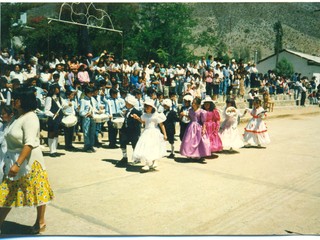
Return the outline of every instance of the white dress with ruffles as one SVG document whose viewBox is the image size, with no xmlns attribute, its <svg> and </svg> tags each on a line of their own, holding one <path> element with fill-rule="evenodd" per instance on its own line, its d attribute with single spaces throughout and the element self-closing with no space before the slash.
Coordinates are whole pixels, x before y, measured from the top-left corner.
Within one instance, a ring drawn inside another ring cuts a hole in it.
<svg viewBox="0 0 320 240">
<path fill-rule="evenodd" d="M 166 148 L 166 142 L 163 135 L 159 129 L 158 124 L 164 122 L 166 119 L 165 114 L 156 112 L 152 114 L 148 114 L 144 113 L 141 117 L 141 121 L 142 119 L 145 123 L 145 128 L 140 137 L 137 143 L 133 153 L 133 161 L 145 161 L 146 163 L 150 163 L 155 160 L 159 159 L 167 155 Z"/>
<path fill-rule="evenodd" d="M 262 107 L 260 107 L 256 109 L 249 110 L 252 117 L 251 119 L 245 128 L 244 137 L 244 142 L 245 142 L 252 145 L 263 145 L 271 143 L 266 124 L 262 119 L 266 116 L 265 111 Z"/>
<path fill-rule="evenodd" d="M 223 114 L 224 120 L 221 124 L 219 133 L 222 141 L 223 147 L 225 149 L 230 149 L 230 148 L 234 149 L 238 149 L 244 146 L 244 143 L 240 134 L 238 130 L 238 118 L 243 116 L 238 109 L 234 108 L 225 108 Z"/>
</svg>

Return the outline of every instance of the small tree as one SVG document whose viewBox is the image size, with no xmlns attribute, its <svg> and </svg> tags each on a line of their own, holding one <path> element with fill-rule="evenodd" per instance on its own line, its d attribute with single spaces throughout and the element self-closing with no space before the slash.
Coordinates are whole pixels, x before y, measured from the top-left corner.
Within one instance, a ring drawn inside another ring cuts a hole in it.
<svg viewBox="0 0 320 240">
<path fill-rule="evenodd" d="M 277 75 L 286 76 L 286 77 L 290 77 L 292 76 L 294 72 L 294 68 L 292 63 L 287 60 L 286 58 L 283 58 L 277 63 L 275 71 Z"/>
<path fill-rule="evenodd" d="M 283 31 L 282 26 L 280 21 L 278 21 L 274 24 L 273 29 L 276 35 L 275 44 L 274 48 L 276 56 L 276 66 L 278 62 L 279 53 L 282 49 L 283 45 L 282 39 L 283 35 Z"/>
</svg>

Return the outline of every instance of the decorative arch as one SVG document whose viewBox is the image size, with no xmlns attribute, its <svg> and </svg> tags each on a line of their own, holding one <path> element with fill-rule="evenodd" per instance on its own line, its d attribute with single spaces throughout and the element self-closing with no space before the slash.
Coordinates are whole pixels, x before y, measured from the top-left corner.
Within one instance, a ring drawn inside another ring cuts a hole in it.
<svg viewBox="0 0 320 240">
<path fill-rule="evenodd" d="M 58 19 L 52 18 L 48 18 L 48 25 L 53 21 L 76 25 L 83 26 L 91 28 L 95 28 L 107 31 L 119 32 L 122 36 L 123 31 L 114 29 L 112 21 L 109 15 L 105 10 L 96 8 L 93 3 L 81 3 L 63 3 L 60 8 L 59 17 Z M 70 9 L 70 20 L 66 20 L 62 19 L 62 14 L 65 9 Z M 112 28 L 105 28 L 105 18 L 108 19 L 110 24 Z"/>
</svg>

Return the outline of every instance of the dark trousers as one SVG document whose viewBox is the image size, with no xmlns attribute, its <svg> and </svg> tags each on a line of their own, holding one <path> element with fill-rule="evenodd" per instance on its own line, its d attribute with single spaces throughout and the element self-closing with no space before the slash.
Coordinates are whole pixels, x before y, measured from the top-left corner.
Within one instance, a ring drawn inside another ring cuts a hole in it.
<svg viewBox="0 0 320 240">
<path fill-rule="evenodd" d="M 306 96 L 306 92 L 302 91 L 301 94 L 301 96 L 300 105 L 303 106 L 305 105 Z"/>
<path fill-rule="evenodd" d="M 180 122 L 180 132 L 179 137 L 182 142 L 182 140 L 183 139 L 187 126 L 188 128 L 189 123 Z"/>
<path fill-rule="evenodd" d="M 70 148 L 72 147 L 72 143 L 73 139 L 74 129 L 76 127 L 72 126 L 74 127 L 64 127 L 64 134 L 65 144 L 65 148 Z"/>
<path fill-rule="evenodd" d="M 211 97 L 212 97 L 214 93 L 213 88 L 213 83 L 211 82 L 206 82 L 206 95 L 210 96 Z"/>
<path fill-rule="evenodd" d="M 118 129 L 116 128 L 114 128 L 112 121 L 108 121 L 108 131 L 109 145 L 116 145 L 116 140 L 118 132 Z"/>
<path fill-rule="evenodd" d="M 133 150 L 134 149 L 138 141 L 139 137 L 140 136 L 130 136 L 130 133 L 128 133 L 122 132 L 120 129 L 120 148 L 125 149 L 126 149 L 126 146 L 131 142 Z"/>
</svg>

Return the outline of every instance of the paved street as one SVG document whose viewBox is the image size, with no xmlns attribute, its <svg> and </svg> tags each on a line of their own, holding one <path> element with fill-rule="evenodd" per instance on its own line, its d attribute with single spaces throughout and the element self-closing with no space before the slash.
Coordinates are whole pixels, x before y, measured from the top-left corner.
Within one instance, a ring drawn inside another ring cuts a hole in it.
<svg viewBox="0 0 320 240">
<path fill-rule="evenodd" d="M 121 150 L 100 148 L 96 153 L 71 153 L 60 150 L 64 155 L 58 158 L 46 158 L 46 164 L 50 179 L 56 198 L 47 208 L 47 226 L 46 235 L 251 235 L 320 234 L 320 186 L 320 143 L 320 119 L 319 108 L 314 108 L 315 114 L 300 115 L 298 111 L 283 118 L 270 117 L 266 121 L 271 139 L 271 144 L 264 149 L 250 148 L 240 149 L 238 153 L 220 153 L 207 160 L 207 164 L 191 163 L 176 153 L 176 160 L 164 158 L 159 163 L 159 171 L 140 174 L 141 165 L 126 168 L 118 168 L 114 165 L 121 157 Z M 36 214 L 35 208 L 12 209 L 9 215 L 3 232 L 14 234 L 24 234 L 28 226 L 33 225 Z M 178 152 L 180 142 L 176 142 L 176 151 Z M 245 123 L 241 123 L 238 128 L 242 130 Z M 78 148 L 84 144 L 76 144 Z"/>
</svg>

